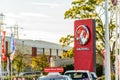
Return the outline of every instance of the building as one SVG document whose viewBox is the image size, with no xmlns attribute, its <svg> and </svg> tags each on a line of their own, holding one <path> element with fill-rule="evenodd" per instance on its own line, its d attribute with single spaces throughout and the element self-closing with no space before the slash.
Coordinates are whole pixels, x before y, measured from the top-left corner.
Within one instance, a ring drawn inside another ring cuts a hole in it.
<svg viewBox="0 0 120 80">
<path fill-rule="evenodd" d="M 71 59 L 66 59 L 68 60 L 64 59 L 61 59 L 61 55 L 65 50 L 65 52 L 71 48 L 72 47 L 63 47 L 59 44 L 49 42 L 40 40 L 35 40 L 21 39 L 15 39 L 16 45 L 16 49 L 20 50 L 22 53 L 23 54 L 24 54 L 28 55 L 24 57 L 27 58 L 28 61 L 30 61 L 32 57 L 39 56 L 37 55 L 44 54 L 48 56 L 48 58 L 53 57 L 55 64 L 55 66 L 60 66 L 64 64 L 65 66 L 65 63 L 69 63 L 73 63 L 73 59 L 72 58 L 72 62 L 71 61 Z M 5 37 L 5 49 L 6 53 L 10 53 L 10 37 Z"/>
</svg>

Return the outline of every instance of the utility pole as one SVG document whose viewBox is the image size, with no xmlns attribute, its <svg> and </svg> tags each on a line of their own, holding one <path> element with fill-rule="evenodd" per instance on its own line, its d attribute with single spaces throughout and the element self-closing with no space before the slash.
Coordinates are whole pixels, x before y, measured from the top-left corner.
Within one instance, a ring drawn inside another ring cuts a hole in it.
<svg viewBox="0 0 120 80">
<path fill-rule="evenodd" d="M 109 21 L 108 16 L 108 0 L 105 0 L 105 48 L 106 52 L 105 57 L 105 80 L 111 80 L 111 75 L 110 62 L 110 49 L 109 46 L 110 48 L 109 43 L 109 26 L 108 19 Z"/>
<path fill-rule="evenodd" d="M 10 32 L 12 33 L 9 34 L 13 33 L 15 38 L 18 39 L 19 39 L 19 29 L 23 29 L 23 28 L 18 26 L 18 24 L 13 25 L 15 26 L 8 27 L 6 28 L 10 28 Z"/>
<path fill-rule="evenodd" d="M 18 24 L 15 24 L 13 28 L 14 28 L 14 37 L 18 39 L 19 39 L 19 29 L 23 29 L 23 28 L 18 26 Z"/>
</svg>

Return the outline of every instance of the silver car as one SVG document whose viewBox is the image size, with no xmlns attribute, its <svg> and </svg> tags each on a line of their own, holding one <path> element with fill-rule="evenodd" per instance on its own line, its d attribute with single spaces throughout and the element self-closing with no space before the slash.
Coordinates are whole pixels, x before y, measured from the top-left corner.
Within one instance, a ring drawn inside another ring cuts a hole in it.
<svg viewBox="0 0 120 80">
<path fill-rule="evenodd" d="M 42 76 L 37 79 L 38 80 L 73 80 L 71 78 L 65 75 L 61 75 L 58 73 L 50 73 L 46 76 Z"/>
</svg>

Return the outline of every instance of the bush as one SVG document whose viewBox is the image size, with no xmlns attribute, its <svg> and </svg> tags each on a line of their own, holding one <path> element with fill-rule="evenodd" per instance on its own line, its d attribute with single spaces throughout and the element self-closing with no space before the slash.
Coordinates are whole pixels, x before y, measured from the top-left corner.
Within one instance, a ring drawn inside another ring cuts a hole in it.
<svg viewBox="0 0 120 80">
<path fill-rule="evenodd" d="M 68 70 L 73 70 L 74 69 L 74 65 L 72 64 L 68 65 L 67 64 L 64 68 L 64 72 L 63 73 Z"/>
<path fill-rule="evenodd" d="M 115 74 L 111 74 L 111 80 L 115 80 Z M 102 76 L 97 79 L 99 80 L 105 80 L 105 76 Z"/>
<path fill-rule="evenodd" d="M 38 76 L 35 75 L 33 76 L 12 76 L 12 80 L 15 79 L 19 80 L 20 78 L 22 80 L 23 78 L 27 80 L 33 80 L 34 77 L 35 79 L 35 80 L 39 77 L 41 76 L 36 75 Z M 11 76 L 5 76 L 7 77 L 2 77 L 0 80 L 2 79 L 7 80 L 11 80 Z"/>
<path fill-rule="evenodd" d="M 103 74 L 103 65 L 97 64 L 96 67 L 96 73 L 98 77 L 102 76 Z"/>
</svg>

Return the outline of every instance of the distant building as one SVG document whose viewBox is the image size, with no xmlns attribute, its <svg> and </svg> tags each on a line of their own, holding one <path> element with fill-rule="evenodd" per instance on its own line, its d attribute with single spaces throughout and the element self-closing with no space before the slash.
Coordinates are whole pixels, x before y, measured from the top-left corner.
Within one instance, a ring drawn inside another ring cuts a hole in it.
<svg viewBox="0 0 120 80">
<path fill-rule="evenodd" d="M 66 61 L 68 62 L 66 63 L 73 63 L 73 59 L 72 58 L 72 62 L 71 61 L 71 59 L 65 60 L 67 59 L 62 59 L 60 58 L 63 52 L 65 51 L 65 52 L 71 48 L 72 47 L 64 47 L 64 48 L 59 44 L 49 42 L 40 40 L 34 40 L 20 39 L 15 39 L 16 43 L 16 48 L 22 52 L 23 54 L 27 54 L 28 55 L 24 57 L 28 59 L 26 60 L 31 60 L 31 58 L 37 56 L 41 54 L 44 54 L 48 56 L 48 58 L 53 57 L 55 61 L 55 65 L 58 66 L 62 65 L 64 64 L 65 66 Z M 10 52 L 10 37 L 6 37 L 5 40 L 5 45 L 6 51 L 5 49 L 6 53 L 8 53 Z"/>
</svg>

